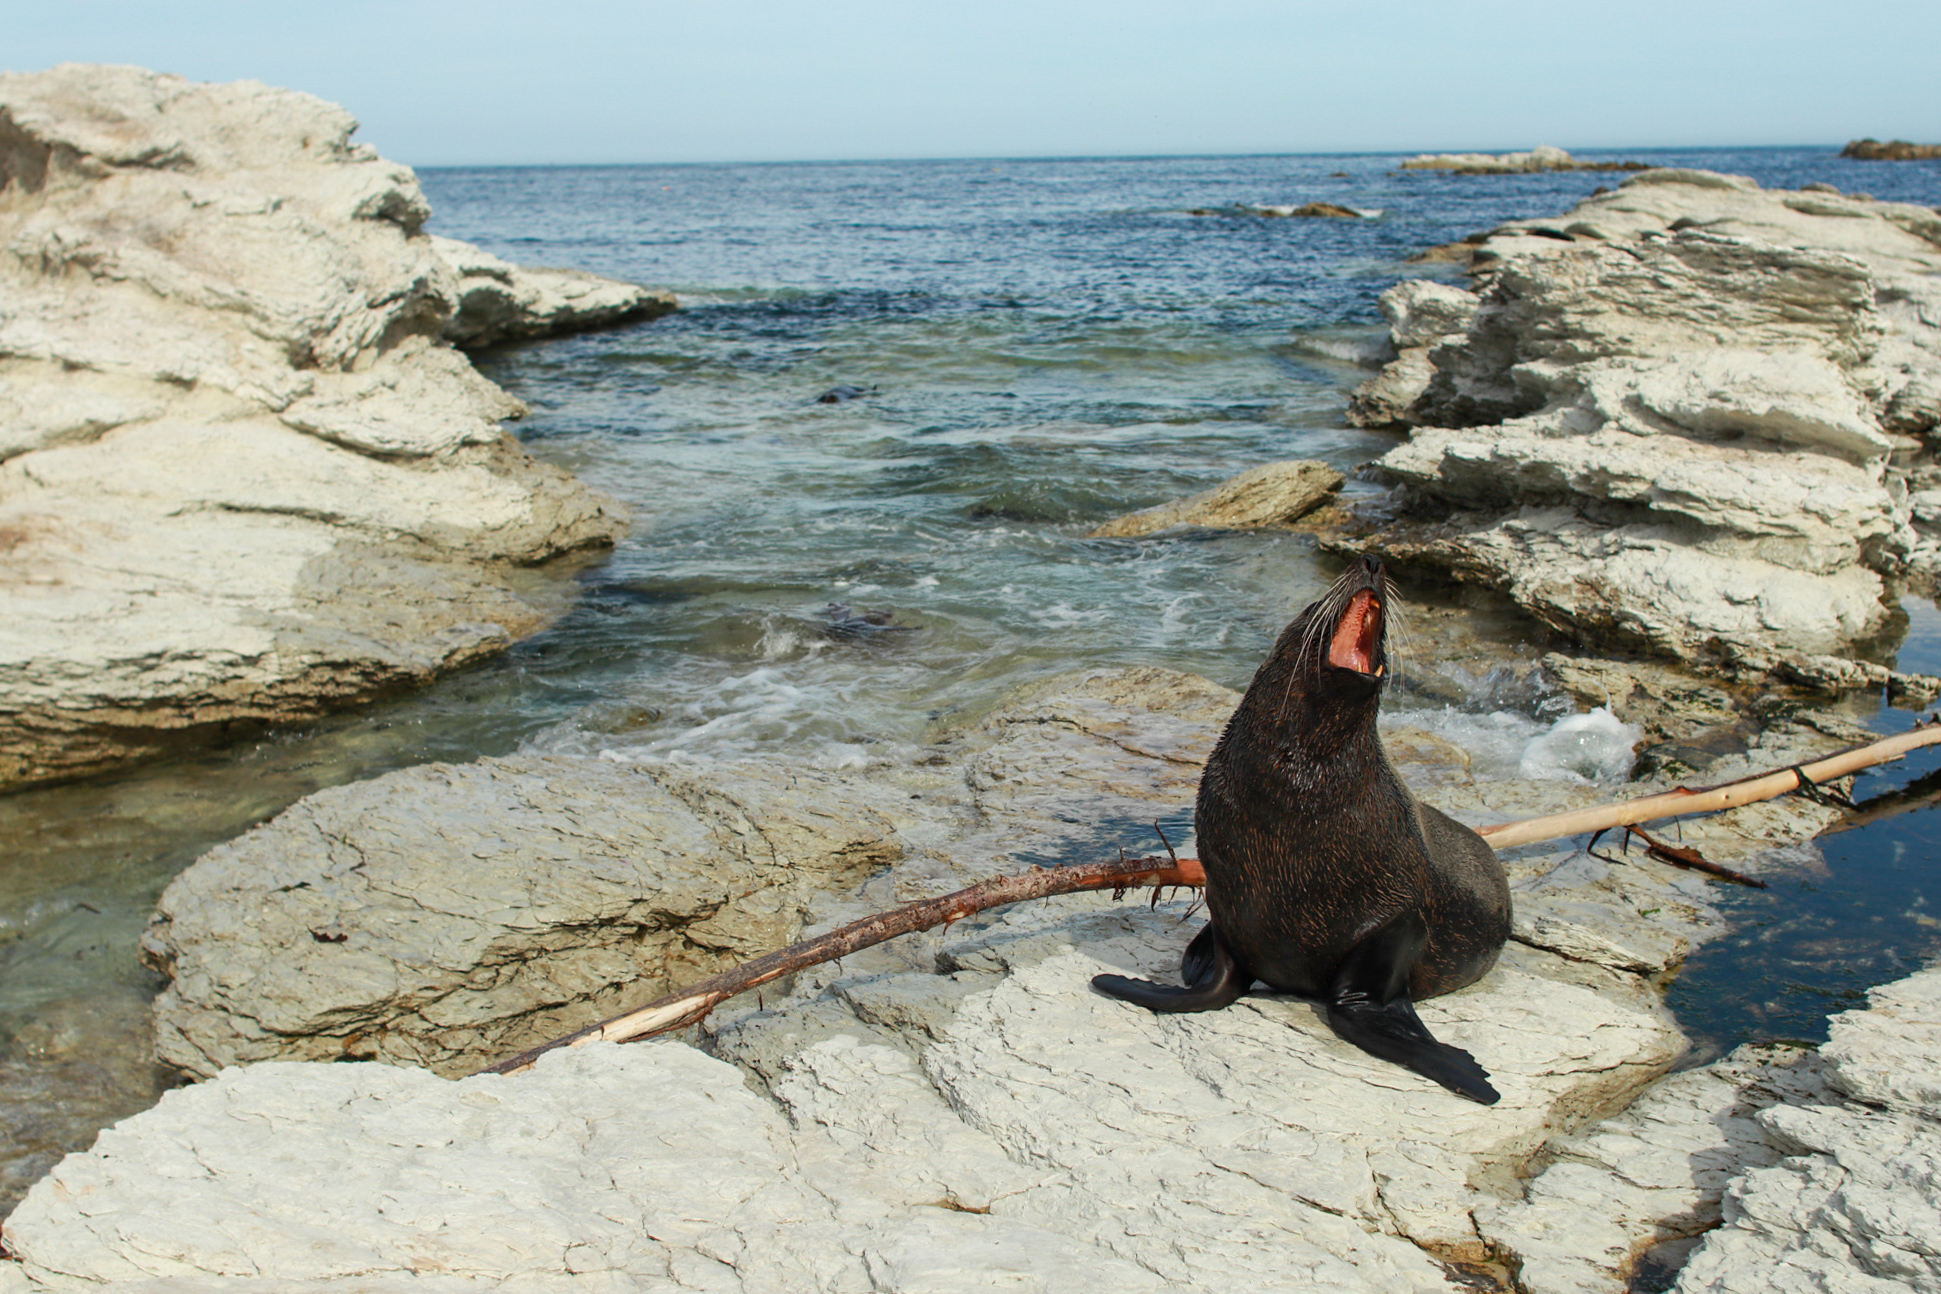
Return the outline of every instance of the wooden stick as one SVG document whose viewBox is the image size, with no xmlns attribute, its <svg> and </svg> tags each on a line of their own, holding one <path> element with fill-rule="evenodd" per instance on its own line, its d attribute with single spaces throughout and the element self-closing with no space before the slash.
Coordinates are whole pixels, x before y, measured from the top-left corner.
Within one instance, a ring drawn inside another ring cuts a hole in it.
<svg viewBox="0 0 1941 1294">
<path fill-rule="evenodd" d="M 1770 799 L 1800 788 L 1799 772 L 1815 783 L 1831 782 L 1867 767 L 1897 759 L 1918 748 L 1941 742 L 1941 724 L 1932 719 L 1909 731 L 1874 743 L 1851 747 L 1795 769 L 1788 768 L 1710 787 L 1686 788 L 1614 804 L 1482 827 L 1477 830 L 1496 850 L 1678 816 L 1717 811 Z"/>
<path fill-rule="evenodd" d="M 1146 857 L 1030 871 L 1021 875 L 995 878 L 938 898 L 920 901 L 866 917 L 825 934 L 763 956 L 623 1014 L 501 1060 L 481 1072 L 509 1074 L 526 1070 L 545 1052 L 598 1040 L 630 1041 L 668 1032 L 702 1021 L 721 1002 L 787 974 L 911 933 L 951 923 L 991 908 L 1060 894 L 1111 889 L 1118 893 L 1137 887 L 1204 887 L 1205 873 L 1198 859 Z M 1838 752 L 1797 770 L 1787 769 L 1709 788 L 1683 789 L 1611 805 L 1484 827 L 1478 833 L 1496 849 L 1643 823 L 1666 817 L 1719 810 L 1776 797 L 1800 787 L 1799 770 L 1815 783 L 1829 781 L 1941 741 L 1941 720 L 1933 720 L 1905 734 Z"/>
<path fill-rule="evenodd" d="M 541 1054 L 562 1046 L 579 1046 L 595 1040 L 626 1041 L 666 1032 L 699 1022 L 723 1001 L 785 975 L 912 932 L 950 924 L 990 908 L 1058 894 L 1107 889 L 1120 893 L 1135 887 L 1203 887 L 1204 873 L 1196 859 L 1146 857 L 1047 869 L 1035 867 L 1022 875 L 994 878 L 953 893 L 866 917 L 823 935 L 765 955 L 634 1010 L 524 1051 L 490 1066 L 482 1072 L 509 1074 L 529 1068 Z"/>
</svg>

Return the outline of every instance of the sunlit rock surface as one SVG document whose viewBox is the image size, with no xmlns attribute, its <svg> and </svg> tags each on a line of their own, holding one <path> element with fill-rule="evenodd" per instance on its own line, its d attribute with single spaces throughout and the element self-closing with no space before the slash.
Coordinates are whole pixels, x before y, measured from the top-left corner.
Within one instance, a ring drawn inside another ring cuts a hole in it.
<svg viewBox="0 0 1941 1294">
<path fill-rule="evenodd" d="M 515 569 L 614 540 L 625 524 L 617 505 L 524 453 L 499 425 L 525 409 L 437 339 L 468 312 L 495 260 L 423 235 L 428 206 L 411 171 L 350 140 L 357 123 L 340 107 L 257 83 L 202 85 L 133 68 L 66 65 L 44 73 L 0 76 L 0 613 L 0 785 L 83 774 L 235 721 L 298 718 L 412 684 L 501 648 L 556 614 L 561 596 Z M 489 326 L 525 332 L 602 320 L 616 289 L 550 283 L 528 290 L 515 275 L 504 287 L 523 296 Z"/>
<path fill-rule="evenodd" d="M 1933 1050 L 1941 1041 L 1941 971 L 1930 970 L 1872 991 L 1868 1009 L 1833 1016 L 1829 1041 L 1821 1049 L 1745 1048 L 1710 1066 L 1665 1079 L 1622 1114 L 1552 1143 L 1549 1166 L 1532 1180 L 1522 1201 L 1486 1204 L 1476 1215 L 1480 1230 L 1519 1267 L 1520 1286 L 1532 1294 L 1619 1293 L 1640 1273 L 1657 1281 L 1676 1272 L 1678 1292 L 1941 1291 L 1941 1210 L 1935 1203 L 1941 1170 L 1941 1085 L 1934 1080 Z"/>
<path fill-rule="evenodd" d="M 1843 676 L 1882 668 L 1855 657 L 1889 626 L 1886 577 L 1931 580 L 1941 567 L 1941 529 L 1909 501 L 1941 476 L 1928 457 L 1890 459 L 1941 423 L 1941 214 L 1827 191 L 1766 191 L 1741 178 L 1694 171 L 1648 171 L 1554 219 L 1506 224 L 1475 247 L 1472 290 L 1425 282 L 1401 283 L 1383 298 L 1399 360 L 1358 392 L 1351 415 L 1363 424 L 1408 427 L 1410 439 L 1379 461 L 1400 489 L 1398 515 L 1352 543 L 1501 590 L 1555 629 L 1584 643 L 1655 653 L 1727 673 L 1783 670 L 1794 680 L 1837 688 Z"/>
<path fill-rule="evenodd" d="M 512 340 L 607 326 L 629 320 L 654 318 L 678 308 L 674 295 L 576 270 L 520 267 L 464 242 L 432 235 L 432 249 L 457 278 L 456 309 L 443 328 L 443 338 L 469 350 Z"/>
<path fill-rule="evenodd" d="M 1100 525 L 1088 532 L 1087 538 L 1137 537 L 1190 526 L 1218 529 L 1256 529 L 1287 525 L 1326 503 L 1339 491 L 1345 480 L 1341 473 L 1315 459 L 1270 463 L 1247 470 L 1216 487 L 1181 500 L 1131 513 Z"/>
<path fill-rule="evenodd" d="M 456 1078 L 534 1037 L 567 1030 L 785 938 L 1046 858 L 1082 857 L 1184 807 L 1235 693 L 1188 675 L 1143 668 L 1061 677 L 1027 688 L 917 761 L 857 773 L 528 756 L 419 770 L 317 795 L 195 865 L 170 890 L 150 943 L 177 977 L 157 1009 L 158 1030 L 215 1079 L 177 1093 L 62 1163 L 8 1219 L 0 1278 L 24 1290 L 172 1279 L 203 1288 L 473 1288 L 510 1281 L 560 1288 L 775 1289 L 1446 1289 L 1450 1275 L 1505 1280 L 1493 1210 L 1523 1207 L 1519 1175 L 1556 1140 L 1628 1105 L 1685 1049 L 1655 983 L 1718 924 L 1703 879 L 1644 858 L 1537 845 L 1507 854 L 1518 926 L 1497 970 L 1470 989 L 1422 1004 L 1429 1027 L 1479 1056 L 1505 1099 L 1479 1107 L 1335 1039 L 1311 1002 L 1264 993 L 1208 1015 L 1157 1016 L 1090 991 L 1099 970 L 1169 976 L 1196 925 L 1187 897 L 1077 895 L 1002 910 L 801 972 L 759 999 L 733 1002 L 685 1040 L 557 1053 L 513 1078 Z M 1594 783 L 1500 776 L 1410 714 L 1386 722 L 1390 757 L 1424 797 L 1474 823 L 1571 808 L 1610 797 Z M 1686 834 L 1710 856 L 1755 868 L 1770 834 L 1810 834 L 1828 811 L 1802 804 L 1782 828 L 1715 817 Z M 1774 727 L 1756 760 L 1783 759 L 1814 735 Z M 264 1056 L 379 1056 L 364 1064 L 234 1063 Z M 1624 1237 L 1657 1235 L 1649 1207 L 1615 1224 Z M 453 1077 L 383 1064 L 411 1058 Z"/>
</svg>

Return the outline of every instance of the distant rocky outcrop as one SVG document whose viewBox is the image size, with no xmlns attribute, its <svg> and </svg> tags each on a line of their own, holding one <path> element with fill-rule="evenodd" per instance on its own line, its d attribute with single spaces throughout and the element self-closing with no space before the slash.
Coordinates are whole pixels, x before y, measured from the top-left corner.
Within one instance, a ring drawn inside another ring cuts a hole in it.
<svg viewBox="0 0 1941 1294">
<path fill-rule="evenodd" d="M 644 300 L 639 289 L 537 278 L 421 231 L 429 210 L 413 172 L 350 140 L 356 120 L 322 100 L 250 82 L 212 86 L 126 67 L 66 65 L 40 74 L 0 76 L 0 623 L 0 786 L 87 773 L 241 721 L 292 720 L 415 684 L 501 648 L 557 614 L 562 597 L 515 591 L 507 570 L 613 541 L 626 525 L 619 506 L 526 454 L 498 424 L 525 411 L 439 338 L 454 330 L 469 342 L 603 320 Z"/>
<path fill-rule="evenodd" d="M 1868 137 L 1848 143 L 1841 151 L 1840 156 L 1864 160 L 1925 160 L 1941 158 L 1941 144 L 1917 144 L 1901 140 L 1883 142 Z"/>
<path fill-rule="evenodd" d="M 1552 220 L 1506 224 L 1475 246 L 1471 288 L 1418 280 L 1393 287 L 1381 302 L 1399 358 L 1355 394 L 1351 422 L 1408 429 L 1409 439 L 1378 462 L 1399 487 L 1396 516 L 1343 543 L 1502 590 L 1540 619 L 1577 641 L 1661 654 L 1724 672 L 1776 670 L 1829 687 L 1887 672 L 1863 654 L 1892 618 L 1886 578 L 1932 581 L 1941 571 L 1941 514 L 1912 504 L 1941 480 L 1920 449 L 1941 422 L 1941 218 L 1926 208 L 1817 191 L 1763 191 L 1749 180 L 1701 171 L 1648 171 Z"/>
<path fill-rule="evenodd" d="M 1561 171 L 1639 171 L 1648 169 L 1649 164 L 1635 161 L 1605 162 L 1580 161 L 1563 149 L 1545 145 L 1529 151 L 1498 154 L 1470 153 L 1417 155 L 1399 163 L 1403 170 L 1430 170 L 1479 175 L 1518 174 Z"/>
<path fill-rule="evenodd" d="M 1088 532 L 1087 538 L 1138 537 L 1178 528 L 1197 526 L 1214 529 L 1260 529 L 1287 525 L 1327 503 L 1346 481 L 1340 472 L 1317 460 L 1295 460 L 1265 464 L 1248 470 L 1214 488 L 1174 502 L 1131 513 L 1102 524 Z"/>
</svg>

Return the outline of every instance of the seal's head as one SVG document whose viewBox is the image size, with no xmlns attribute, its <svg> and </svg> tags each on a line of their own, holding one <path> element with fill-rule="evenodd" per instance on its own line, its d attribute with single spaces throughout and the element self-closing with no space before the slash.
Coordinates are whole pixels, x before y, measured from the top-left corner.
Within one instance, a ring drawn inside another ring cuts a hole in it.
<svg viewBox="0 0 1941 1294">
<path fill-rule="evenodd" d="M 1386 572 L 1380 560 L 1366 554 L 1354 560 L 1322 598 L 1309 605 L 1284 631 L 1254 684 L 1268 705 L 1281 745 L 1297 746 L 1312 753 L 1334 748 L 1358 734 L 1372 734 L 1374 718 L 1388 671 L 1385 637 L 1391 595 Z"/>
</svg>

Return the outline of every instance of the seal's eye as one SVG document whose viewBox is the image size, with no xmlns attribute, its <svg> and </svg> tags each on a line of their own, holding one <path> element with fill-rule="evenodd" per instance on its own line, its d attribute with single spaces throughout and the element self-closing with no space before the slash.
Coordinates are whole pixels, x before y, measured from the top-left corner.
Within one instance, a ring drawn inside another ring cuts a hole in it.
<svg viewBox="0 0 1941 1294">
<path fill-rule="evenodd" d="M 1372 591 L 1362 590 L 1353 596 L 1338 622 L 1331 643 L 1327 661 L 1330 665 L 1373 677 L 1382 677 L 1386 668 L 1376 660 L 1382 636 L 1382 604 Z"/>
</svg>

